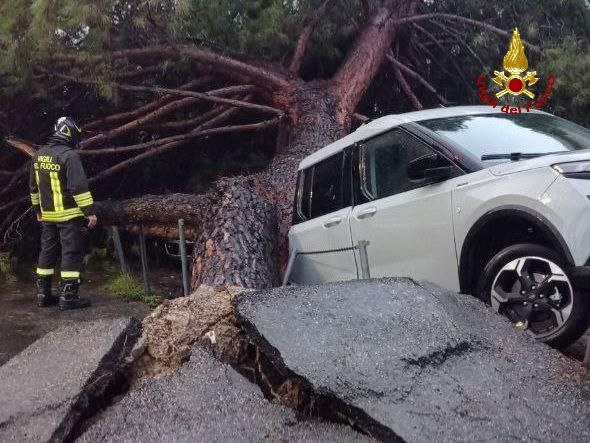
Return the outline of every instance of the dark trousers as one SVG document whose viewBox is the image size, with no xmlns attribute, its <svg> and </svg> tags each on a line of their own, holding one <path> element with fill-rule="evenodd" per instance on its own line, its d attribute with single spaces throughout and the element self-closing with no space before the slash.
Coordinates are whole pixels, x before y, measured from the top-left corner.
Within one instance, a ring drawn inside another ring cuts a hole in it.
<svg viewBox="0 0 590 443">
<path fill-rule="evenodd" d="M 84 219 L 80 217 L 63 223 L 42 223 L 41 251 L 39 256 L 37 274 L 41 276 L 48 275 L 53 275 L 59 257 L 60 247 L 61 245 L 61 278 L 79 278 L 82 270 L 85 245 L 85 229 Z"/>
</svg>

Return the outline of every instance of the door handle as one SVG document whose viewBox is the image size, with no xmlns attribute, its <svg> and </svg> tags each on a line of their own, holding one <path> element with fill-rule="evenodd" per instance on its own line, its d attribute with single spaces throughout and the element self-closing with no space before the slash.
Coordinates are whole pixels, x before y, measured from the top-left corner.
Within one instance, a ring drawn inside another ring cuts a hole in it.
<svg viewBox="0 0 590 443">
<path fill-rule="evenodd" d="M 327 220 L 323 225 L 325 228 L 329 228 L 340 224 L 342 220 L 342 217 L 338 216 L 336 216 Z"/>
<path fill-rule="evenodd" d="M 356 216 L 357 219 L 365 219 L 371 217 L 375 215 L 377 211 L 377 207 L 368 207 L 368 208 L 361 210 Z"/>
</svg>

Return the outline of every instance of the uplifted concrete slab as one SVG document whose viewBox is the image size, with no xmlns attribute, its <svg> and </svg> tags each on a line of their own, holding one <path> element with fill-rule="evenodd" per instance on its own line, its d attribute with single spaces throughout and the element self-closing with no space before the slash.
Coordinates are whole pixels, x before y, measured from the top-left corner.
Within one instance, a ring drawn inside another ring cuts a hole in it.
<svg viewBox="0 0 590 443">
<path fill-rule="evenodd" d="M 579 364 L 531 338 L 472 297 L 453 294 L 432 287 L 419 285 L 408 279 L 385 279 L 330 284 L 321 286 L 280 288 L 242 295 L 236 302 L 238 319 L 251 338 L 281 371 L 290 371 L 308 381 L 318 393 L 339 398 L 351 407 L 360 409 L 393 432 L 389 434 L 371 432 L 369 423 L 365 430 L 384 441 L 399 438 L 408 441 L 480 441 L 484 440 L 567 441 L 590 441 L 590 380 Z M 356 425 L 363 429 L 365 420 L 360 419 Z"/>
<path fill-rule="evenodd" d="M 123 318 L 81 323 L 61 328 L 47 334 L 0 367 L 0 441 L 42 441 L 67 439 L 75 435 L 76 427 L 88 416 L 88 409 L 104 389 L 111 389 L 110 383 L 119 383 L 116 366 L 125 360 L 127 351 L 139 334 L 139 325 L 137 320 Z"/>
<path fill-rule="evenodd" d="M 314 442 L 337 441 L 365 441 L 369 439 L 347 427 L 310 419 L 301 421 L 291 409 L 271 403 L 264 399 L 258 387 L 247 381 L 229 366 L 218 361 L 205 348 L 194 348 L 190 360 L 176 374 L 156 380 L 144 380 L 137 389 L 132 391 L 118 403 L 105 411 L 98 419 L 79 439 L 83 442 L 105 441 L 145 442 L 164 441 L 182 442 L 249 441 L 299 441 Z"/>
</svg>

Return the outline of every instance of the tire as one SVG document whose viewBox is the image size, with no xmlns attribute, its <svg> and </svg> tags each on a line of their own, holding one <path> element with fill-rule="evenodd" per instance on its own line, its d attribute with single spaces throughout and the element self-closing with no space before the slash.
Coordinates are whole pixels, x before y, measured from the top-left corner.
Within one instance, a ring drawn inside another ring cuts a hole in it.
<svg viewBox="0 0 590 443">
<path fill-rule="evenodd" d="M 558 348 L 567 347 L 581 337 L 587 329 L 590 316 L 590 294 L 573 288 L 570 278 L 567 274 L 567 265 L 561 256 L 549 248 L 533 244 L 518 244 L 503 249 L 490 259 L 479 278 L 476 296 L 492 306 L 497 312 L 503 314 L 519 326 L 527 330 L 538 340 Z"/>
</svg>

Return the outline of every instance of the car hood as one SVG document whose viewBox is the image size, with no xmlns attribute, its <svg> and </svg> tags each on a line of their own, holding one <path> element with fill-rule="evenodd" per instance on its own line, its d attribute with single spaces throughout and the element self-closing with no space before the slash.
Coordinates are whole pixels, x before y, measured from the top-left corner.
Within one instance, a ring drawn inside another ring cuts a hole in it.
<svg viewBox="0 0 590 443">
<path fill-rule="evenodd" d="M 590 149 L 586 150 L 576 151 L 565 151 L 562 153 L 552 154 L 526 160 L 512 161 L 495 165 L 489 168 L 490 172 L 495 175 L 505 175 L 524 171 L 534 169 L 551 166 L 555 164 L 562 163 L 590 160 Z"/>
</svg>

